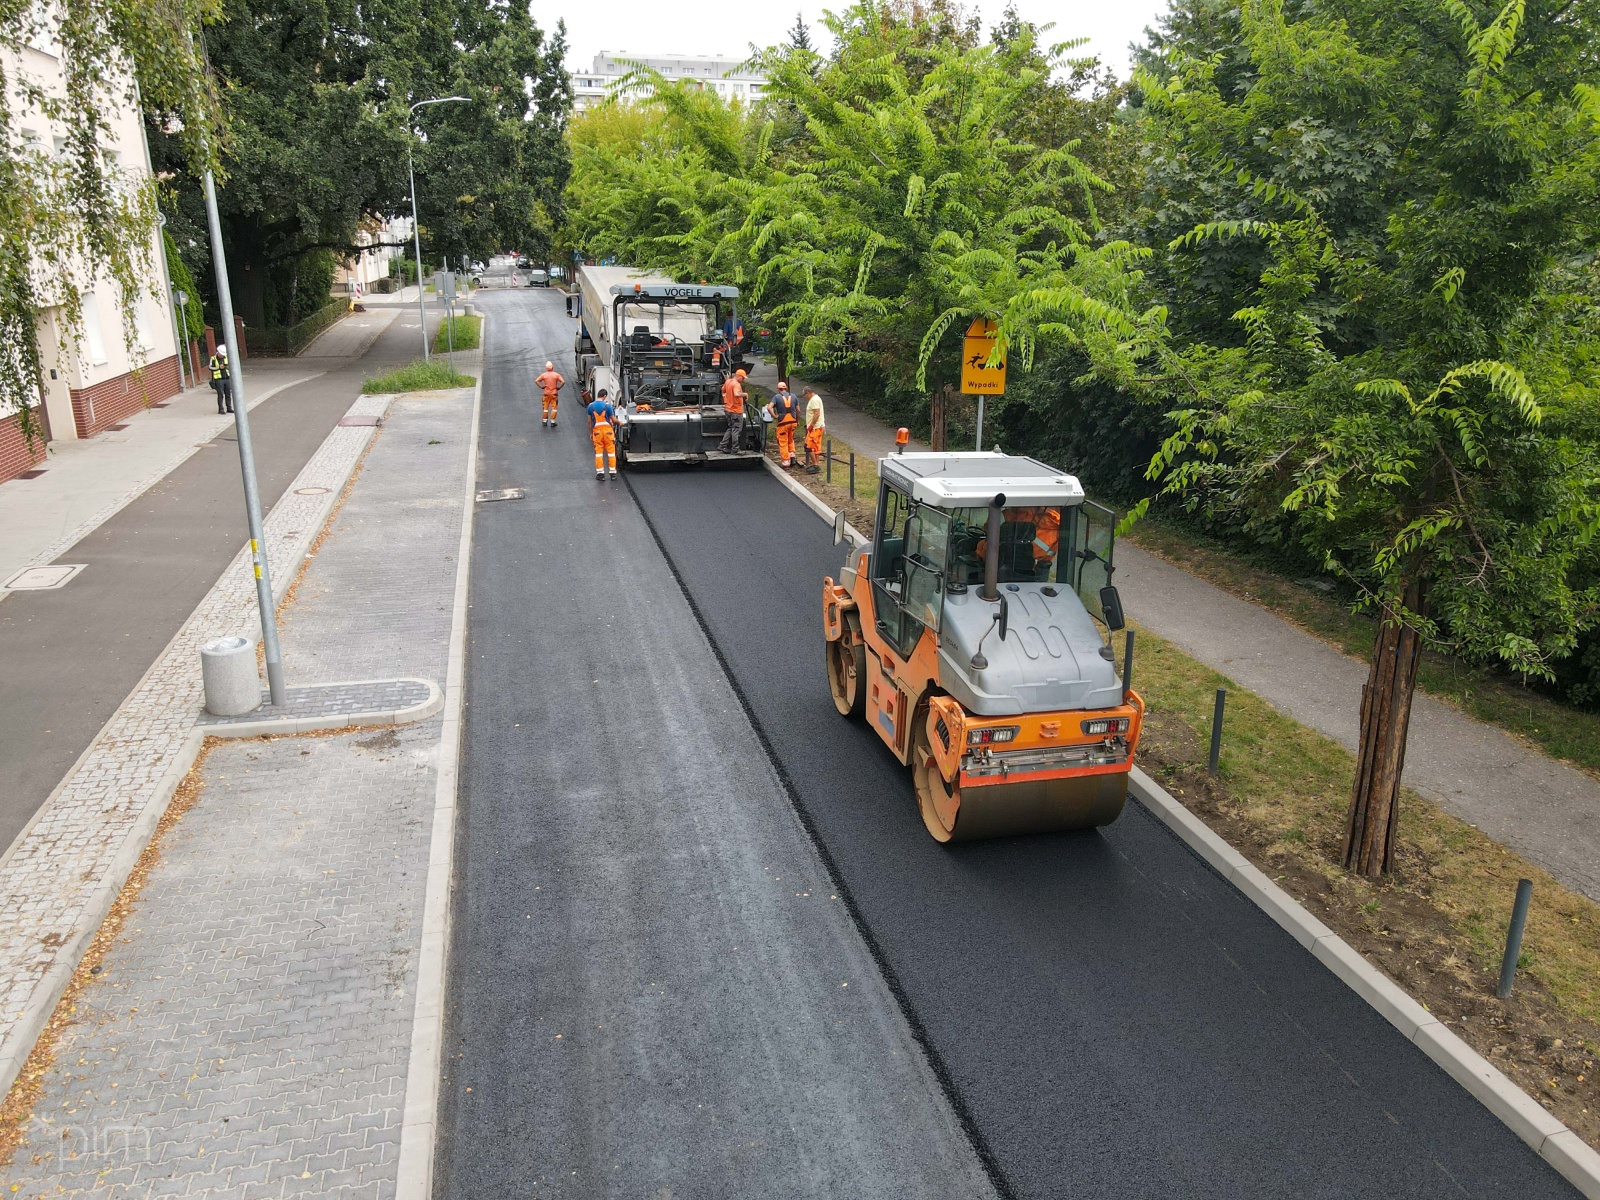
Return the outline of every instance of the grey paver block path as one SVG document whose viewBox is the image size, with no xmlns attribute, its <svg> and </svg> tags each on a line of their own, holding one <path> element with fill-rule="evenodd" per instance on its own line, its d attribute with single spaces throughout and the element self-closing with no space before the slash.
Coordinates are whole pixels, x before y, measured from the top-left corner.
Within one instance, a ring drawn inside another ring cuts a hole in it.
<svg viewBox="0 0 1600 1200">
<path fill-rule="evenodd" d="M 415 724 L 329 736 L 219 743 L 204 764 L 202 798 L 169 835 L 163 854 L 100 974 L 81 997 L 84 1018 L 67 1030 L 13 1167 L 0 1170 L 0 1194 L 22 1196 L 393 1196 L 404 1102 L 441 717 Z M 399 398 L 282 623 L 290 684 L 408 675 L 442 680 L 446 664 L 472 396 L 471 391 Z"/>
</svg>

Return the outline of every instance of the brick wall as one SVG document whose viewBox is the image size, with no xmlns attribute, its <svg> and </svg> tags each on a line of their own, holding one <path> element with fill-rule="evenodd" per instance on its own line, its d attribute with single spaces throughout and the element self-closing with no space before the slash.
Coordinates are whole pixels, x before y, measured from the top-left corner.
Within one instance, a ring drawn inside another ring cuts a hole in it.
<svg viewBox="0 0 1600 1200">
<path fill-rule="evenodd" d="M 177 355 L 147 365 L 140 374 L 126 373 L 85 389 L 72 389 L 70 395 L 78 437 L 90 437 L 140 411 L 147 406 L 170 398 L 181 391 Z"/>
<path fill-rule="evenodd" d="M 14 413 L 0 420 L 0 483 L 11 479 L 45 461 L 46 451 L 42 430 L 36 429 L 31 446 L 20 430 L 20 415 Z"/>
</svg>

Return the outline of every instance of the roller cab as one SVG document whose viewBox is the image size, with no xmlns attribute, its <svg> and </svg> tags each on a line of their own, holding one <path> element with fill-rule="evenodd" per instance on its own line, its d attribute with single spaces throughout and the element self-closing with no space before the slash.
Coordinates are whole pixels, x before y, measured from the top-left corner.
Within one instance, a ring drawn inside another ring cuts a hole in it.
<svg viewBox="0 0 1600 1200">
<path fill-rule="evenodd" d="M 881 461 L 876 533 L 871 546 L 850 546 L 839 579 L 824 579 L 823 610 L 828 680 L 835 704 L 842 715 L 862 717 L 912 771 L 920 812 L 930 834 L 941 842 L 1101 826 L 1120 815 L 1142 723 L 1143 703 L 1118 674 L 1110 634 L 1124 625 L 1113 575 L 1113 513 L 1085 499 L 1077 479 L 1030 458 L 988 452 L 896 455 Z"/>
</svg>

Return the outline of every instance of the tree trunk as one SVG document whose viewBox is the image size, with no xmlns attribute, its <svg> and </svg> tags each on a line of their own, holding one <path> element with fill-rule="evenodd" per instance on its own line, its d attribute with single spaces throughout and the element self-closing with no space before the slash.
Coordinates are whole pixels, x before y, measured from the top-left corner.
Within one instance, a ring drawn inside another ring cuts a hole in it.
<svg viewBox="0 0 1600 1200">
<path fill-rule="evenodd" d="M 783 337 L 774 330 L 773 352 L 778 378 L 782 380 L 788 380 L 789 363 L 787 343 Z"/>
<path fill-rule="evenodd" d="M 1401 780 L 1422 639 L 1417 631 L 1387 613 L 1380 625 L 1362 697 L 1357 767 L 1348 815 L 1343 864 L 1345 868 L 1374 879 L 1392 870 Z M 1403 603 L 1412 613 L 1421 615 L 1424 596 L 1421 581 L 1413 581 L 1405 587 Z"/>
<path fill-rule="evenodd" d="M 952 387 L 948 383 L 931 396 L 930 431 L 929 449 L 938 452 L 945 452 L 947 447 L 948 410 L 952 392 Z"/>
</svg>

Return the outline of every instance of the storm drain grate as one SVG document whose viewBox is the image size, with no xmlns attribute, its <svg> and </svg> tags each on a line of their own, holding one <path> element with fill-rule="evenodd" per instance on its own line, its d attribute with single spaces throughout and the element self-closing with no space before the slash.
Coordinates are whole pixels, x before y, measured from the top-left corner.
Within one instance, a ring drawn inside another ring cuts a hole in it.
<svg viewBox="0 0 1600 1200">
<path fill-rule="evenodd" d="M 480 490 L 476 492 L 476 500 L 480 503 L 519 499 L 526 498 L 526 489 L 521 487 L 508 487 L 508 488 Z"/>
<path fill-rule="evenodd" d="M 0 584 L 0 591 L 37 591 L 58 589 L 63 586 L 84 569 L 86 564 L 53 564 L 25 568 L 13 574 Z"/>
</svg>

